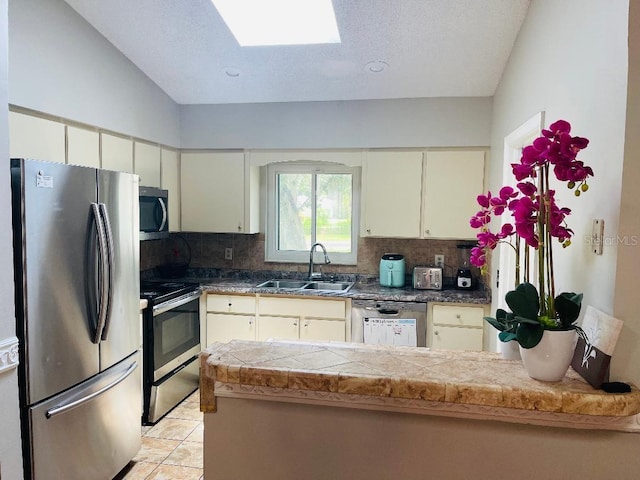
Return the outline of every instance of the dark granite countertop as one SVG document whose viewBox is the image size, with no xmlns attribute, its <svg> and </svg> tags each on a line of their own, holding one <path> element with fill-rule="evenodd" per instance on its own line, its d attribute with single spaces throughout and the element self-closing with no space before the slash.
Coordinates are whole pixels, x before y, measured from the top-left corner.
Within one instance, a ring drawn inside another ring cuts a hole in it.
<svg viewBox="0 0 640 480">
<path fill-rule="evenodd" d="M 473 290 L 460 290 L 453 288 L 446 288 L 442 290 L 418 290 L 411 287 L 411 281 L 405 282 L 405 287 L 397 288 L 379 286 L 378 278 L 352 275 L 341 276 L 335 281 L 355 281 L 354 286 L 345 293 L 338 293 L 330 291 L 318 291 L 263 288 L 256 287 L 256 285 L 272 278 L 298 278 L 300 274 L 294 274 L 283 272 L 249 272 L 219 271 L 213 272 L 191 271 L 184 277 L 179 280 L 200 283 L 204 292 L 211 293 L 265 294 L 328 297 L 337 297 L 364 300 L 422 302 L 441 302 L 479 304 L 491 304 L 491 292 L 481 287 Z"/>
</svg>

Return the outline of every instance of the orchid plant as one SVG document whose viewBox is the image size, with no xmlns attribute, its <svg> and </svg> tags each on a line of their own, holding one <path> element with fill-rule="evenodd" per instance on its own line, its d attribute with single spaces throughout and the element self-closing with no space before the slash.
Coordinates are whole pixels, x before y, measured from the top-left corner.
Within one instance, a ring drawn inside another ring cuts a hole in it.
<svg viewBox="0 0 640 480">
<path fill-rule="evenodd" d="M 574 232 L 565 223 L 572 210 L 558 206 L 550 181 L 551 173 L 578 196 L 587 191 L 589 187 L 587 181 L 593 174 L 593 169 L 577 159 L 577 154 L 589 144 L 588 139 L 570 135 L 571 127 L 566 120 L 558 120 L 542 131 L 542 135 L 524 149 L 519 163 L 512 164 L 512 171 L 517 183 L 516 188 L 503 186 L 496 197 L 489 192 L 476 197 L 481 210 L 470 219 L 470 225 L 481 230 L 477 235 L 477 245 L 471 250 L 471 263 L 485 272 L 487 267 L 487 255 L 500 243 L 509 244 L 516 252 L 516 289 L 507 293 L 505 299 L 512 312 L 499 309 L 494 317 L 485 317 L 487 321 L 501 331 L 499 338 L 503 341 L 516 340 L 525 348 L 531 348 L 539 343 L 545 329 L 562 329 L 577 328 L 573 324 L 578 318 L 582 295 L 566 292 L 556 296 L 553 263 L 553 242 L 558 241 L 564 249 L 569 246 Z M 512 222 L 505 222 L 497 232 L 492 232 L 489 227 L 492 218 L 499 216 L 508 211 L 512 217 Z M 529 249 L 536 250 L 537 289 L 529 280 L 531 272 Z M 521 243 L 525 254 L 521 255 Z"/>
</svg>

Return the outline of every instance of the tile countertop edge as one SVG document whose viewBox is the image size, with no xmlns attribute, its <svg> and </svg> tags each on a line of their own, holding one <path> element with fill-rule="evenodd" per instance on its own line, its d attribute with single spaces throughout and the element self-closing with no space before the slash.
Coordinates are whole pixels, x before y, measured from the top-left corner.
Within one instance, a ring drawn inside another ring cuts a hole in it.
<svg viewBox="0 0 640 480">
<path fill-rule="evenodd" d="M 532 380 L 526 374 L 520 362 L 503 360 L 499 355 L 487 352 L 453 352 L 406 347 L 393 347 L 335 342 L 315 342 L 285 341 L 259 342 L 234 340 L 225 344 L 217 343 L 204 350 L 201 356 L 201 409 L 205 412 L 215 412 L 215 396 L 226 396 L 361 408 L 543 425 L 567 428 L 600 429 L 640 432 L 640 391 L 634 386 L 629 394 L 610 394 L 592 388 L 571 368 L 562 382 L 548 383 Z"/>
<path fill-rule="evenodd" d="M 225 280 L 218 280 L 206 279 L 199 282 L 204 293 L 266 294 L 275 295 L 346 298 L 357 300 L 399 301 L 424 303 L 433 302 L 442 302 L 487 305 L 491 303 L 490 292 L 481 290 L 463 291 L 453 289 L 437 290 L 418 290 L 411 288 L 397 288 L 381 287 L 370 284 L 361 285 L 357 282 L 347 293 L 339 293 L 328 291 L 317 291 L 267 288 L 258 288 L 255 281 Z"/>
</svg>

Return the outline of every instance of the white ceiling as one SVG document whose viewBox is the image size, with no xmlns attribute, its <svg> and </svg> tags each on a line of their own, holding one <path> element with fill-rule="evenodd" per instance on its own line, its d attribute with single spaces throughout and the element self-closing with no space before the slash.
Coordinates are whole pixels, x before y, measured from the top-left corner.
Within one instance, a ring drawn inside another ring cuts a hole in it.
<svg viewBox="0 0 640 480">
<path fill-rule="evenodd" d="M 147 75 L 176 102 L 182 104 L 206 104 L 435 97 L 490 96 L 494 93 L 531 0 L 333 0 L 342 43 L 327 45 L 260 47 L 240 47 L 209 0 L 65 0 L 72 7 Z M 364 66 L 370 61 L 385 61 L 389 66 L 381 73 L 368 72 Z M 237 77 L 227 76 L 226 68 L 240 73 Z"/>
</svg>

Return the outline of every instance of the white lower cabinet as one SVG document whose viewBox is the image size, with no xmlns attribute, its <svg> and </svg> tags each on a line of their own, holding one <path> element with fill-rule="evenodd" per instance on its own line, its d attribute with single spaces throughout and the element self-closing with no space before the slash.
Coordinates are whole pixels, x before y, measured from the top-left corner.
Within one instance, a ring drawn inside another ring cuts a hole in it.
<svg viewBox="0 0 640 480">
<path fill-rule="evenodd" d="M 331 341 L 345 341 L 346 339 L 345 323 L 343 320 L 329 319 L 306 318 L 302 320 L 300 327 L 300 340 Z"/>
<path fill-rule="evenodd" d="M 256 299 L 255 295 L 242 295 L 208 294 L 206 300 L 206 344 L 209 345 L 214 342 L 227 342 L 233 339 L 248 340 L 255 340 L 256 332 Z"/>
<path fill-rule="evenodd" d="M 285 340 L 299 339 L 313 341 L 344 341 L 350 339 L 350 316 L 351 308 L 350 299 L 288 297 L 224 294 L 208 294 L 206 298 L 206 313 L 203 317 L 206 322 L 206 344 L 209 345 L 214 342 L 227 342 L 232 339 L 265 341 L 270 338 Z"/>
<path fill-rule="evenodd" d="M 484 322 L 485 308 L 481 306 L 428 304 L 428 329 L 430 333 L 428 346 L 434 349 L 482 351 L 484 339 Z"/>
<path fill-rule="evenodd" d="M 265 340 L 269 338 L 280 339 L 299 339 L 313 341 L 346 341 L 350 315 L 350 299 L 286 297 L 260 297 L 257 302 L 259 311 L 257 340 Z"/>
</svg>

